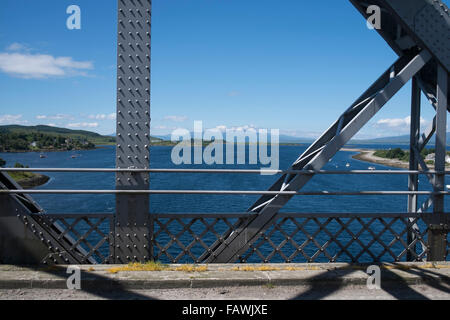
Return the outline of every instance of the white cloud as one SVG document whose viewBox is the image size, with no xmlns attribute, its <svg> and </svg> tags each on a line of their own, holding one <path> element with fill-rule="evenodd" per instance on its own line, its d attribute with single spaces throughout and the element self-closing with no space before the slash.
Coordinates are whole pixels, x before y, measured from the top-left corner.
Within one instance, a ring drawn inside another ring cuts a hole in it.
<svg viewBox="0 0 450 320">
<path fill-rule="evenodd" d="M 70 128 L 95 128 L 99 126 L 100 125 L 96 122 L 91 123 L 85 122 L 81 122 L 83 123 L 70 123 L 66 126 Z"/>
<path fill-rule="evenodd" d="M 411 123 L 411 118 L 412 117 L 408 116 L 404 118 L 393 118 L 381 119 L 376 122 L 376 126 L 383 127 L 387 127 L 396 130 L 409 130 L 409 127 Z M 420 122 L 421 126 L 426 126 L 429 122 L 425 119 L 421 117 Z"/>
<path fill-rule="evenodd" d="M 0 124 L 25 124 L 29 122 L 26 120 L 21 120 L 23 116 L 24 115 L 9 115 L 5 114 L 7 115 L 0 115 Z"/>
<path fill-rule="evenodd" d="M 88 117 L 89 119 L 104 120 L 115 120 L 116 118 L 116 113 L 111 113 L 109 114 L 105 114 L 89 115 Z"/>
<path fill-rule="evenodd" d="M 183 122 L 187 120 L 189 118 L 186 116 L 176 116 L 170 115 L 172 116 L 168 116 L 164 117 L 164 121 L 165 120 L 176 122 Z"/>
<path fill-rule="evenodd" d="M 61 120 L 68 119 L 73 120 L 74 118 L 73 116 L 64 114 L 58 114 L 56 115 L 38 115 L 37 114 L 36 119 L 41 120 L 45 119 L 54 120 Z"/>
<path fill-rule="evenodd" d="M 92 62 L 81 62 L 73 60 L 71 57 L 55 57 L 50 55 L 40 54 L 32 54 L 15 52 L 11 53 L 4 52 L 0 54 L 0 71 L 8 74 L 14 76 L 27 79 L 36 79 L 54 77 L 64 77 L 76 75 L 86 75 L 85 71 L 93 68 Z M 20 44 L 11 45 L 13 49 L 19 49 Z"/>
<path fill-rule="evenodd" d="M 238 131 L 238 132 L 242 131 L 253 130 L 257 130 L 257 128 L 253 125 L 236 126 L 228 127 L 225 125 L 220 125 L 213 128 L 211 129 L 216 130 L 218 130 L 224 132 L 227 130 L 234 131 Z"/>
<path fill-rule="evenodd" d="M 152 129 L 159 130 L 174 130 L 178 129 L 178 127 L 168 126 L 160 125 L 156 125 L 158 126 L 152 126 Z"/>
<path fill-rule="evenodd" d="M 315 139 L 319 137 L 322 133 L 322 132 L 315 131 L 311 131 L 293 130 L 280 130 L 280 134 L 294 137 L 303 138 L 308 138 Z"/>
</svg>

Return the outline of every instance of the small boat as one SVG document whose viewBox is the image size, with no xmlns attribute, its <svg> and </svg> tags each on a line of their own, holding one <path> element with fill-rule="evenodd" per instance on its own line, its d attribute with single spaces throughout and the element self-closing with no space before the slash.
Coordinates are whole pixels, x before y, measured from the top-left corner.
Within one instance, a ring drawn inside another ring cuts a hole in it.
<svg viewBox="0 0 450 320">
<path fill-rule="evenodd" d="M 72 155 L 71 158 L 74 159 L 76 158 L 76 155 Z"/>
<path fill-rule="evenodd" d="M 372 166 L 370 166 L 369 165 L 368 170 L 376 170 L 376 168 Z"/>
<path fill-rule="evenodd" d="M 350 167 L 350 164 L 348 163 L 347 162 L 345 166 L 347 167 Z"/>
<path fill-rule="evenodd" d="M 46 158 L 46 154 L 45 156 L 42 152 L 40 155 L 40 158 Z"/>
<path fill-rule="evenodd" d="M 449 191 L 450 189 L 450 185 L 446 185 L 446 187 Z"/>
</svg>

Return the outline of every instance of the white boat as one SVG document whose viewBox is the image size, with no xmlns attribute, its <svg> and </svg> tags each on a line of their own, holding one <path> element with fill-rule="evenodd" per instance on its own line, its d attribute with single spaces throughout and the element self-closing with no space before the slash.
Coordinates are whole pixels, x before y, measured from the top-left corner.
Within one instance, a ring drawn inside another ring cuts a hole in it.
<svg viewBox="0 0 450 320">
<path fill-rule="evenodd" d="M 450 185 L 446 185 L 446 187 L 449 191 L 450 189 Z"/>
<path fill-rule="evenodd" d="M 376 170 L 376 168 L 372 166 L 368 167 L 368 170 Z"/>
<path fill-rule="evenodd" d="M 348 163 L 344 166 L 349 167 L 350 167 L 350 164 Z"/>
</svg>

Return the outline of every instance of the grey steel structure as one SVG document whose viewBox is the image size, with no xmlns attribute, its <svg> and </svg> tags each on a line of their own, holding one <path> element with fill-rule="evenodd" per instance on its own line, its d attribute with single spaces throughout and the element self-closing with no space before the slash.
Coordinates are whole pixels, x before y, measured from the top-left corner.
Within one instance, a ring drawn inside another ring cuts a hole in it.
<svg viewBox="0 0 450 320">
<path fill-rule="evenodd" d="M 149 167 L 150 125 L 150 76 L 151 0 L 118 0 L 118 34 L 117 99 L 117 125 L 116 168 L 145 169 Z M 149 197 L 145 195 L 129 195 L 119 194 L 116 198 L 116 207 L 115 230 L 116 238 L 113 255 L 115 263 L 127 263 L 133 261 L 145 261 L 150 259 L 149 230 L 148 218 L 149 206 Z M 116 190 L 149 189 L 149 174 L 144 172 L 135 173 L 120 172 L 116 173 Z"/>
<path fill-rule="evenodd" d="M 365 1 L 351 0 L 352 3 L 367 20 L 368 16 L 368 7 L 375 4 L 381 8 L 381 28 L 379 33 L 399 56 L 398 60 L 359 98 L 344 112 L 338 120 L 293 163 L 291 170 L 319 170 L 410 80 L 415 78 L 411 119 L 413 134 L 411 145 L 412 152 L 411 169 L 417 169 L 416 160 L 420 163 L 423 170 L 429 170 L 418 152 L 436 132 L 436 169 L 443 171 L 445 166 L 446 128 L 448 81 L 450 66 L 450 19 L 448 8 L 439 0 L 383 0 Z M 204 257 L 204 262 L 232 262 L 237 260 L 263 233 L 276 217 L 277 213 L 289 200 L 290 196 L 276 195 L 274 196 L 263 196 L 248 210 L 259 214 L 253 219 L 242 225 L 229 235 L 223 243 L 217 242 L 212 253 Z M 436 116 L 432 127 L 422 139 L 418 141 L 418 129 L 420 114 L 418 86 L 425 93 L 436 110 Z M 439 224 L 432 226 L 429 236 L 431 260 L 437 260 L 444 258 L 444 240 L 448 226 Z M 275 191 L 298 191 L 310 180 L 311 176 L 288 174 L 283 176 L 269 189 Z M 427 205 L 434 204 L 434 212 L 443 213 L 443 196 L 433 196 Z M 444 189 L 444 175 L 438 175 L 433 178 L 432 183 L 436 191 Z M 414 211 L 417 199 L 412 196 L 409 200 L 409 210 Z M 416 180 L 412 178 L 409 186 L 412 191 L 416 189 Z M 415 145 L 420 147 L 415 151 Z"/>
<path fill-rule="evenodd" d="M 275 172 L 281 176 L 268 191 L 174 190 L 149 190 L 149 175 L 153 172 L 163 172 L 168 174 L 201 173 L 254 174 L 256 170 L 199 170 L 149 169 L 150 124 L 150 50 L 151 0 L 118 0 L 117 137 L 116 169 L 26 169 L 27 171 L 110 172 L 116 175 L 116 190 L 23 190 L 5 172 L 25 169 L 0 168 L 0 263 L 127 263 L 131 261 L 166 260 L 173 262 L 271 262 L 276 256 L 286 262 L 343 261 L 360 262 L 440 260 L 449 259 L 449 236 L 450 214 L 444 212 L 444 197 L 450 194 L 444 188 L 446 132 L 450 61 L 450 19 L 448 8 L 439 0 L 350 0 L 366 19 L 369 5 L 378 5 L 382 10 L 380 34 L 397 54 L 399 58 L 287 170 Z M 410 80 L 412 80 L 410 166 L 408 171 L 364 171 L 330 172 L 320 170 L 337 151 L 347 142 Z M 312 195 L 389 195 L 408 195 L 408 213 L 278 213 L 293 196 Z M 215 194 L 230 195 L 245 194 L 262 195 L 245 213 L 149 214 L 149 194 Z M 408 191 L 348 191 L 344 192 L 300 191 L 313 176 L 318 175 L 351 174 L 405 174 L 409 176 Z M 29 195 L 39 193 L 70 194 L 116 194 L 116 213 L 68 214 L 47 214 Z M 425 94 L 436 112 L 432 125 L 420 135 L 420 92 Z M 436 134 L 436 151 L 435 170 L 430 170 L 419 153 Z M 433 192 L 419 191 L 418 174 L 426 174 L 433 186 Z M 418 205 L 418 195 L 426 195 L 429 199 Z M 276 244 L 274 235 L 283 240 Z M 433 205 L 433 213 L 426 212 Z M 327 240 L 321 243 L 320 236 Z"/>
</svg>

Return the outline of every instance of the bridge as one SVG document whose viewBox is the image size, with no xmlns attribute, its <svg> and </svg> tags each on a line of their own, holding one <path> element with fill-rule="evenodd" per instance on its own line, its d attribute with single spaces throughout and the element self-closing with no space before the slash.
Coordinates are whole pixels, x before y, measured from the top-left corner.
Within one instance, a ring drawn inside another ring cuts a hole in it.
<svg viewBox="0 0 450 320">
<path fill-rule="evenodd" d="M 365 19 L 369 18 L 369 6 L 375 5 L 381 8 L 381 28 L 376 30 L 398 57 L 351 106 L 302 154 L 294 161 L 289 169 L 273 172 L 280 176 L 268 190 L 154 190 L 150 188 L 151 173 L 178 174 L 194 173 L 225 174 L 260 174 L 260 170 L 166 169 L 150 168 L 150 120 L 151 0 L 118 0 L 117 121 L 116 169 L 96 168 L 0 168 L 0 262 L 11 264 L 118 264 L 165 259 L 173 263 L 190 261 L 195 263 L 272 262 L 275 256 L 285 262 L 352 262 L 449 261 L 449 236 L 450 214 L 444 211 L 445 197 L 450 194 L 445 188 L 445 176 L 450 173 L 445 169 L 447 115 L 450 107 L 448 102 L 450 62 L 450 13 L 441 0 L 349 0 Z M 412 81 L 409 170 L 348 171 L 327 171 L 322 168 L 409 81 Z M 401 213 L 287 213 L 279 211 L 293 198 L 314 195 L 340 196 L 403 195 L 408 197 L 407 212 Z M 260 195 L 259 199 L 248 209 L 231 213 L 166 213 L 150 214 L 150 194 Z M 14 171 L 41 172 L 108 172 L 116 177 L 116 188 L 112 190 L 24 190 L 7 174 Z M 327 178 L 337 175 L 407 175 L 408 184 L 403 191 L 301 191 L 314 176 L 321 175 Z M 114 194 L 116 198 L 116 213 L 96 213 L 50 214 L 33 199 L 33 194 Z M 435 113 L 432 125 L 424 130 L 420 129 L 421 93 L 426 96 Z M 436 150 L 435 167 L 432 171 L 419 154 L 434 137 Z M 419 178 L 425 175 L 433 187 L 432 191 L 419 191 Z M 283 237 L 281 241 L 273 241 L 273 234 Z M 419 195 L 428 197 L 423 203 L 419 203 Z M 325 241 L 318 240 L 319 234 L 326 237 Z M 349 250 L 355 244 L 359 250 Z"/>
</svg>

